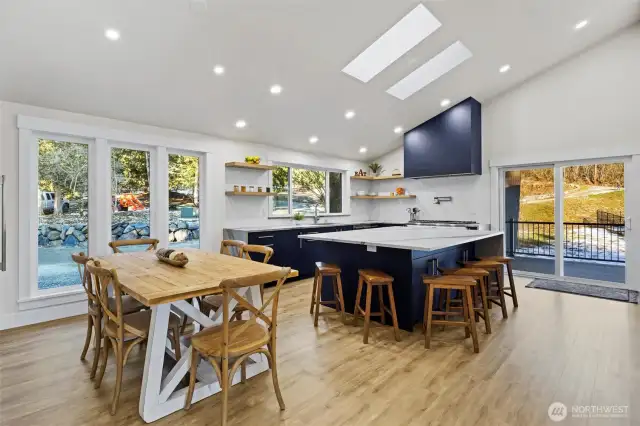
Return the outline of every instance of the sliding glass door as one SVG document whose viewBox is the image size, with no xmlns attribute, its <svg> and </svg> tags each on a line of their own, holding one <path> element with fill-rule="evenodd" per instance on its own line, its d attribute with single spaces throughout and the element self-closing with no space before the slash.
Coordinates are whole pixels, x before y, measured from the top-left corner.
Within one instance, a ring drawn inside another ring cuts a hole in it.
<svg viewBox="0 0 640 426">
<path fill-rule="evenodd" d="M 626 243 L 627 224 L 625 218 L 625 160 L 614 161 L 558 163 L 536 167 L 503 169 L 501 176 L 503 193 L 502 207 L 507 255 L 514 258 L 514 270 L 530 273 L 561 276 L 601 281 L 625 283 Z"/>
<path fill-rule="evenodd" d="M 623 161 L 614 163 L 586 163 L 563 167 L 564 247 L 563 254 L 564 276 L 592 279 L 603 281 L 625 283 L 625 253 L 626 249 L 625 238 L 625 198 L 624 181 L 625 165 Z"/>
<path fill-rule="evenodd" d="M 515 270 L 548 274 L 555 274 L 555 208 L 554 185 L 554 167 L 540 167 L 538 168 L 519 169 L 506 171 L 504 175 L 504 196 L 505 238 L 507 255 L 514 258 L 513 265 Z"/>
</svg>

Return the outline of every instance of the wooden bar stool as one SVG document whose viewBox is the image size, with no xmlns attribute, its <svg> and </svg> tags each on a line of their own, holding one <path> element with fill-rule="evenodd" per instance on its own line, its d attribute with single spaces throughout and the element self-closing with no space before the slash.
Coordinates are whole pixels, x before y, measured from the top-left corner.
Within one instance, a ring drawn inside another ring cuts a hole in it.
<svg viewBox="0 0 640 426">
<path fill-rule="evenodd" d="M 341 270 L 339 266 L 322 262 L 316 262 L 310 311 L 310 314 L 314 314 L 314 308 L 315 306 L 314 326 L 317 327 L 320 307 L 320 303 L 335 305 L 337 311 L 341 313 L 341 317 L 343 324 L 345 321 L 345 313 L 341 277 Z M 332 278 L 334 294 L 334 300 L 322 300 L 322 292 L 323 278 L 326 276 Z"/>
<path fill-rule="evenodd" d="M 473 288 L 474 297 L 473 298 L 474 302 L 478 300 L 477 288 L 480 287 L 480 306 L 474 308 L 476 315 L 484 320 L 485 324 L 485 330 L 487 334 L 491 334 L 491 329 L 490 318 L 487 295 L 488 291 L 488 282 L 489 272 L 480 268 L 453 268 L 449 269 L 441 268 L 437 268 L 442 275 L 449 276 L 467 276 L 475 279 L 478 285 Z M 450 292 L 447 292 L 446 300 L 450 301 Z"/>
<path fill-rule="evenodd" d="M 448 276 L 439 276 L 423 275 L 423 282 L 427 287 L 426 292 L 423 325 L 425 333 L 425 348 L 429 349 L 431 344 L 431 334 L 433 325 L 442 325 L 461 326 L 465 328 L 465 337 L 471 337 L 475 354 L 479 352 L 479 347 L 477 335 L 475 318 L 471 290 L 476 284 L 476 280 L 472 277 L 447 275 Z M 454 290 L 462 291 L 462 299 L 463 321 L 446 320 L 434 320 L 432 316 L 442 316 L 459 315 L 459 312 L 435 311 L 433 309 L 434 293 L 436 289 L 447 292 Z"/>
<path fill-rule="evenodd" d="M 513 259 L 508 257 L 502 256 L 491 256 L 489 257 L 481 257 L 481 260 L 485 260 L 498 262 L 504 265 L 506 265 L 509 279 L 510 287 L 510 293 L 504 290 L 504 294 L 512 298 L 514 308 L 518 308 L 518 303 L 513 275 L 512 264 Z"/>
<path fill-rule="evenodd" d="M 400 341 L 399 329 L 392 286 L 393 281 L 393 277 L 381 271 L 369 269 L 358 270 L 359 278 L 354 313 L 354 325 L 357 325 L 359 314 L 362 313 L 364 317 L 364 335 L 363 342 L 367 344 L 368 340 L 371 316 L 380 316 L 382 324 L 385 324 L 385 311 L 391 315 L 394 331 L 396 341 Z M 379 312 L 371 313 L 371 299 L 374 285 L 378 287 L 378 295 L 380 308 Z M 362 294 L 363 287 L 366 282 L 367 287 L 365 311 L 360 306 L 360 301 Z M 387 287 L 390 307 L 386 307 L 384 303 L 383 285 Z"/>
<path fill-rule="evenodd" d="M 503 318 L 508 318 L 505 299 L 505 295 L 502 277 L 503 264 L 495 261 L 485 260 L 479 260 L 475 261 L 468 261 L 464 263 L 464 267 L 469 268 L 477 268 L 486 270 L 490 273 L 494 273 L 496 277 L 496 281 L 495 284 L 490 282 L 490 275 L 489 277 L 489 281 L 487 297 L 490 307 L 492 302 L 501 307 Z M 495 289 L 496 290 L 495 294 L 491 291 Z"/>
</svg>

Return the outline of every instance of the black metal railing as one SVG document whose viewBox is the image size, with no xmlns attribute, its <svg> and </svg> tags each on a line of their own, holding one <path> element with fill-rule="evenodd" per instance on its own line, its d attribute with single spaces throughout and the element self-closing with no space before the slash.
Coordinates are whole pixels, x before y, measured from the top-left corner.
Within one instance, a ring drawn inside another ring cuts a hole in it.
<svg viewBox="0 0 640 426">
<path fill-rule="evenodd" d="M 603 224 L 624 225 L 625 223 L 625 219 L 623 215 L 611 213 L 606 211 L 598 210 L 596 212 L 596 222 L 599 224 Z"/>
<path fill-rule="evenodd" d="M 616 262 L 625 262 L 625 228 L 623 219 L 622 223 L 582 223 L 564 222 L 562 231 L 564 237 L 563 252 L 564 258 Z M 555 257 L 555 245 L 555 224 L 551 222 L 537 222 L 508 220 L 506 224 L 506 237 L 507 253 L 512 256 L 519 254 L 537 256 Z"/>
</svg>

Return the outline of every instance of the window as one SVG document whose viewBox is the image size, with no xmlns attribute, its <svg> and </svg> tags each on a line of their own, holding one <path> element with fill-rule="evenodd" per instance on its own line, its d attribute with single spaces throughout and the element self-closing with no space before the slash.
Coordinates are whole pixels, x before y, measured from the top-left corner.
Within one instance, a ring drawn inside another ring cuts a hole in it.
<svg viewBox="0 0 640 426">
<path fill-rule="evenodd" d="M 168 236 L 169 246 L 175 248 L 200 248 L 200 238 L 199 199 L 200 195 L 199 186 L 199 170 L 200 158 L 196 156 L 173 154 L 168 154 L 169 214 L 169 232 Z"/>
<path fill-rule="evenodd" d="M 111 231 L 111 240 L 127 240 L 145 238 L 149 238 L 151 233 L 150 212 L 150 152 L 139 150 L 123 148 L 111 148 L 111 184 L 112 188 L 111 195 L 112 210 Z M 138 246 L 121 247 L 121 251 L 132 251 L 145 250 L 147 246 Z"/>
<path fill-rule="evenodd" d="M 286 217 L 296 213 L 301 213 L 305 215 L 314 215 L 317 207 L 318 214 L 331 214 L 342 213 L 343 181 L 343 173 L 330 171 L 309 169 L 297 167 L 280 166 L 272 171 L 272 189 L 275 194 L 272 201 L 271 212 L 271 217 Z"/>
<path fill-rule="evenodd" d="M 88 146 L 85 144 L 44 139 L 38 139 L 38 220 L 37 227 L 38 249 L 38 291 L 81 284 L 77 268 L 71 258 L 73 252 L 88 252 Z"/>
</svg>

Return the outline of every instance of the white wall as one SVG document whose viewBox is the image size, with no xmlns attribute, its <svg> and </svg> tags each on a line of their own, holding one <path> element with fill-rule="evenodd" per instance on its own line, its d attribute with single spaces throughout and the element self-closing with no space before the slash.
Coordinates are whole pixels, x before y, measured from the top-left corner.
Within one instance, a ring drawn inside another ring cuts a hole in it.
<svg viewBox="0 0 640 426">
<path fill-rule="evenodd" d="M 216 230 L 212 235 L 213 240 L 221 238 L 222 228 L 229 225 L 247 223 L 254 224 L 275 222 L 267 219 L 267 201 L 260 198 L 225 197 L 225 181 L 251 184 L 251 179 L 263 179 L 258 182 L 266 186 L 266 174 L 258 175 L 249 172 L 227 171 L 224 166 L 225 161 L 242 161 L 246 155 L 260 155 L 264 162 L 276 161 L 347 170 L 349 175 L 364 164 L 328 156 L 319 156 L 261 145 L 222 140 L 207 136 L 61 111 L 13 103 L 0 102 L 0 174 L 7 175 L 6 193 L 7 243 L 7 272 L 0 272 L 0 329 L 13 327 L 82 313 L 86 312 L 86 302 L 70 303 L 62 306 L 19 311 L 18 298 L 18 203 L 18 139 L 17 116 L 22 115 L 108 129 L 114 133 L 114 140 L 127 141 L 119 135 L 134 134 L 142 137 L 143 144 L 158 144 L 170 148 L 212 153 L 213 164 L 206 172 L 214 187 L 210 195 L 211 211 Z M 352 215 L 332 218 L 335 222 L 368 219 L 366 208 L 356 206 Z M 212 246 L 219 246 L 217 240 Z"/>
<path fill-rule="evenodd" d="M 636 24 L 617 36 L 556 67 L 496 99 L 483 108 L 484 143 L 489 160 L 494 164 L 524 164 L 564 160 L 575 160 L 608 156 L 626 155 L 640 152 L 640 44 L 640 24 Z"/>
</svg>

